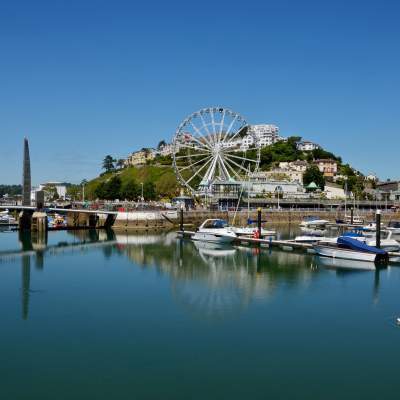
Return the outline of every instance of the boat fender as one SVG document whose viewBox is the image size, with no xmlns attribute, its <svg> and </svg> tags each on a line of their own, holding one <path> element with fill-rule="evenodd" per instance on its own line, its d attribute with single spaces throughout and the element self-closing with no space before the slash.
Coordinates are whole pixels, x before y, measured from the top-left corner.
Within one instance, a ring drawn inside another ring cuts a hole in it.
<svg viewBox="0 0 400 400">
<path fill-rule="evenodd" d="M 260 238 L 260 234 L 258 230 L 254 230 L 253 234 L 253 238 L 255 239 L 259 239 Z"/>
</svg>

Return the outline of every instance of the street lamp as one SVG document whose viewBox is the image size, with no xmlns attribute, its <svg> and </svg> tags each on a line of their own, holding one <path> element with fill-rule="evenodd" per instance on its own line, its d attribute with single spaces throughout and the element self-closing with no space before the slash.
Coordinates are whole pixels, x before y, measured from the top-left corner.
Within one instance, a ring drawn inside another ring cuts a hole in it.
<svg viewBox="0 0 400 400">
<path fill-rule="evenodd" d="M 144 185 L 142 181 L 141 184 L 141 200 L 142 210 L 143 208 L 144 196 L 144 192 L 143 185 Z"/>
<path fill-rule="evenodd" d="M 275 190 L 277 192 L 278 200 L 277 206 L 278 208 L 278 212 L 280 209 L 280 193 L 284 192 L 283 191 L 283 188 L 281 186 L 277 186 Z"/>
</svg>

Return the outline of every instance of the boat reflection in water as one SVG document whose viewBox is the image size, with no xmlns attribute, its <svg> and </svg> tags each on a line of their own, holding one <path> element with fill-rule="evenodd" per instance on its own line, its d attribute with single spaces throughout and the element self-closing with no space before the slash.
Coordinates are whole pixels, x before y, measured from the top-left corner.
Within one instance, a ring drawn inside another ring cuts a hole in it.
<svg viewBox="0 0 400 400">
<path fill-rule="evenodd" d="M 287 291 L 300 291 L 312 284 L 315 279 L 328 268 L 358 268 L 355 261 L 329 259 L 296 252 L 240 246 L 221 245 L 203 242 L 193 242 L 189 240 L 177 239 L 175 233 L 161 234 L 131 234 L 108 231 L 85 230 L 81 231 L 62 232 L 49 234 L 50 244 L 47 235 L 36 236 L 30 233 L 21 233 L 19 237 L 21 250 L 0 252 L 0 259 L 21 258 L 22 268 L 22 319 L 28 319 L 31 290 L 31 259 L 35 260 L 36 269 L 44 271 L 46 257 L 60 257 L 72 252 L 78 256 L 93 251 L 101 251 L 106 259 L 117 256 L 113 265 L 124 262 L 122 256 L 126 257 L 135 267 L 143 269 L 152 269 L 168 279 L 172 297 L 180 307 L 197 319 L 213 321 L 236 317 L 244 311 L 252 301 L 268 302 L 282 286 Z"/>
<path fill-rule="evenodd" d="M 318 264 L 326 268 L 343 269 L 353 270 L 358 271 L 368 271 L 377 269 L 374 262 L 353 260 L 334 258 L 318 256 L 316 258 Z"/>
</svg>

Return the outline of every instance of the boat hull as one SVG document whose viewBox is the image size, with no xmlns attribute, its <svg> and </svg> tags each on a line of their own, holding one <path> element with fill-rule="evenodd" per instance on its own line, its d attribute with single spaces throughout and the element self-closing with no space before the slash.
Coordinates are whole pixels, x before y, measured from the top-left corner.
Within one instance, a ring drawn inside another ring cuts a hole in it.
<svg viewBox="0 0 400 400">
<path fill-rule="evenodd" d="M 330 246 L 323 245 L 317 244 L 313 246 L 318 255 L 326 257 L 343 259 L 361 261 L 372 262 L 376 262 L 377 255 L 372 253 L 362 252 Z"/>
<path fill-rule="evenodd" d="M 216 233 L 202 232 L 197 232 L 193 235 L 192 240 L 199 241 L 214 243 L 226 244 L 231 243 L 236 239 L 236 236 L 220 234 Z"/>
</svg>

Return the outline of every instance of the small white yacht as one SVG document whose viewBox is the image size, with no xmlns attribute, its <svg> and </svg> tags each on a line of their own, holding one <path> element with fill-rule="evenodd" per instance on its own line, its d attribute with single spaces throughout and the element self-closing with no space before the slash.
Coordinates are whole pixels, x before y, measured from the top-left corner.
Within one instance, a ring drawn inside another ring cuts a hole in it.
<svg viewBox="0 0 400 400">
<path fill-rule="evenodd" d="M 383 237 L 381 239 L 380 244 L 380 248 L 388 252 L 396 252 L 400 251 L 400 242 L 392 238 L 393 232 L 391 231 L 386 231 L 386 230 L 382 232 Z M 368 238 L 365 243 L 370 246 L 375 246 L 376 244 L 376 237 L 372 238 Z"/>
<path fill-rule="evenodd" d="M 369 232 L 375 232 L 376 230 L 376 224 L 375 222 L 371 222 L 367 224 L 362 227 L 363 230 Z"/>
<path fill-rule="evenodd" d="M 231 243 L 237 238 L 237 234 L 233 230 L 227 223 L 227 222 L 221 219 L 206 219 L 203 223 L 195 233 L 192 237 L 193 240 L 216 243 Z"/>
<path fill-rule="evenodd" d="M 17 223 L 16 219 L 13 216 L 9 215 L 9 211 L 7 210 L 0 212 L 0 225 L 16 225 Z"/>
<path fill-rule="evenodd" d="M 392 234 L 396 236 L 400 235 L 400 221 L 390 221 L 386 229 L 392 232 Z"/>
<path fill-rule="evenodd" d="M 364 224 L 364 220 L 361 217 L 353 215 L 353 221 L 351 221 L 351 216 L 347 215 L 346 214 L 345 219 L 346 224 L 358 225 L 362 225 Z"/>
<path fill-rule="evenodd" d="M 307 217 L 301 222 L 300 227 L 305 228 L 309 228 L 307 229 L 313 228 L 318 229 L 322 229 L 330 222 L 327 220 L 325 220 L 315 216 L 311 216 Z"/>
</svg>

